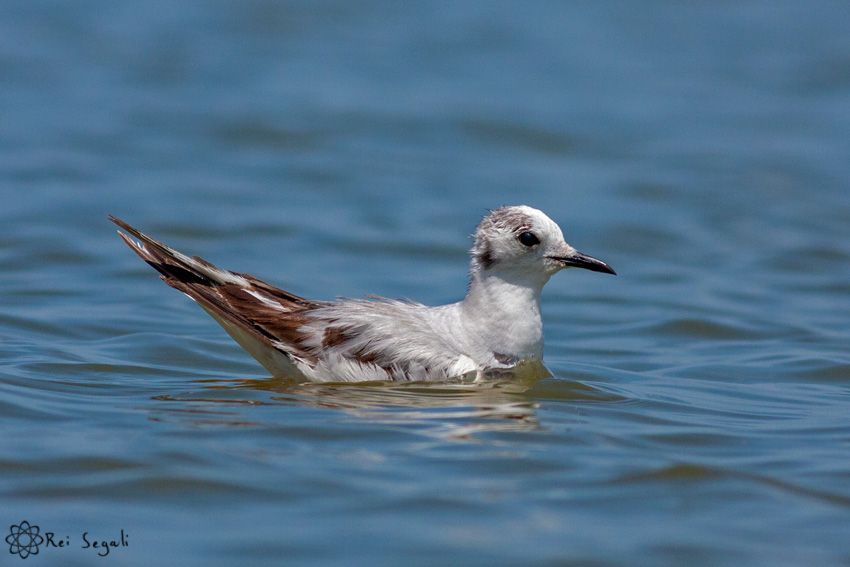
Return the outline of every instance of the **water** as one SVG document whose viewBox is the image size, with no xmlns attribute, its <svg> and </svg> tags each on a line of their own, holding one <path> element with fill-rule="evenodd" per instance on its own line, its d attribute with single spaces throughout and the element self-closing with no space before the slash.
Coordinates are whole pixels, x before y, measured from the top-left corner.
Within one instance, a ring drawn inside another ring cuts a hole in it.
<svg viewBox="0 0 850 567">
<path fill-rule="evenodd" d="M 845 2 L 540 3 L 55 2 L 7 1 L 0 8 L 0 486 L 0 529 L 26 521 L 69 547 L 41 547 L 26 565 L 584 565 L 850 565 L 850 343 L 850 36 Z M 469 237 L 486 208 L 521 202 L 541 208 L 561 224 L 570 244 L 613 265 L 619 277 L 572 271 L 555 276 L 544 292 L 547 365 L 554 376 L 529 387 L 302 386 L 270 378 L 195 305 L 166 286 L 120 242 L 106 216 L 113 213 L 187 252 L 313 298 L 378 294 L 436 304 L 459 300 L 464 291 Z M 118 547 L 84 547 L 83 534 L 91 541 L 117 541 Z M 3 566 L 22 561 L 2 548 Z"/>
</svg>

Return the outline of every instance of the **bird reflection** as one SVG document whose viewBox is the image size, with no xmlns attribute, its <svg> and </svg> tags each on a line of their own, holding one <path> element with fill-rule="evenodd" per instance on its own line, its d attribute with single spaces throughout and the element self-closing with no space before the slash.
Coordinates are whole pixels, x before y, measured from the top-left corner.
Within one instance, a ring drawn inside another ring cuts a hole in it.
<svg viewBox="0 0 850 567">
<path fill-rule="evenodd" d="M 533 361 L 512 368 L 489 371 L 482 377 L 470 374 L 453 381 L 437 383 L 429 382 L 318 383 L 300 383 L 285 379 L 252 380 L 239 384 L 239 388 L 249 388 L 271 392 L 270 400 L 344 411 L 359 418 L 396 423 L 423 421 L 430 422 L 439 421 L 443 426 L 445 437 L 466 438 L 477 432 L 537 429 L 539 425 L 535 415 L 536 404 L 523 394 L 541 379 L 553 376 L 541 362 Z"/>
<path fill-rule="evenodd" d="M 247 405 L 291 404 L 342 411 L 358 418 L 387 423 L 428 423 L 428 432 L 443 438 L 474 440 L 477 433 L 532 430 L 540 428 L 535 412 L 537 405 L 524 393 L 542 379 L 552 377 L 550 372 L 540 361 L 523 362 L 513 368 L 489 372 L 484 376 L 467 375 L 448 382 L 371 382 L 349 383 L 306 383 L 287 378 L 252 379 L 235 382 L 207 381 L 203 389 L 211 394 L 205 397 L 197 392 L 186 395 L 156 397 L 160 401 L 207 402 L 220 404 Z M 222 406 L 211 408 L 206 418 L 197 415 L 204 410 L 194 406 L 191 410 L 193 423 L 199 419 L 205 423 L 250 425 L 241 416 L 232 421 L 221 412 Z M 246 390 L 268 394 L 258 399 L 254 396 L 241 397 L 238 392 Z"/>
</svg>

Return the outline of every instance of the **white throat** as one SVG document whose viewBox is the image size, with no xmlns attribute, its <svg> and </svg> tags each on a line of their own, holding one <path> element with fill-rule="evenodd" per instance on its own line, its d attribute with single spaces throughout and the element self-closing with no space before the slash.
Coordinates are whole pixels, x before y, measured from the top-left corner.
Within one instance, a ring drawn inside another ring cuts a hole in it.
<svg viewBox="0 0 850 567">
<path fill-rule="evenodd" d="M 549 276 L 537 273 L 535 277 L 513 273 L 506 274 L 488 270 L 473 270 L 467 295 L 460 305 L 468 332 L 477 336 L 482 345 L 497 354 L 517 358 L 542 358 L 543 344 L 543 332 L 540 308 L 540 293 Z"/>
</svg>

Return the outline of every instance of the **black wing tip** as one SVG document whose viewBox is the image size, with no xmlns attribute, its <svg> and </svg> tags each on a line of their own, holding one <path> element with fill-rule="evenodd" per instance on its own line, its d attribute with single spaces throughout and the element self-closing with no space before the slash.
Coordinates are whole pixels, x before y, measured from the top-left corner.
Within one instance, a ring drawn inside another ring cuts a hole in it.
<svg viewBox="0 0 850 567">
<path fill-rule="evenodd" d="M 135 236 L 139 231 L 127 223 L 116 217 L 111 214 L 107 215 L 108 220 L 112 222 L 122 229 L 123 229 Z"/>
</svg>

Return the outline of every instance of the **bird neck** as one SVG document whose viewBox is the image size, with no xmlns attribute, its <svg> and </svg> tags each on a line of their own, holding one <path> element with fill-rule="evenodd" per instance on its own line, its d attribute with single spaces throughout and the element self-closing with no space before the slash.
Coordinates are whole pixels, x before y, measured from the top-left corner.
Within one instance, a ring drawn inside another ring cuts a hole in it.
<svg viewBox="0 0 850 567">
<path fill-rule="evenodd" d="M 540 293 L 545 282 L 526 277 L 506 277 L 502 274 L 482 270 L 472 272 L 468 293 L 460 305 L 465 319 L 473 327 L 472 331 L 482 336 L 490 337 L 494 343 L 486 346 L 494 351 L 507 355 L 526 357 L 542 356 L 542 321 L 540 311 Z"/>
</svg>

